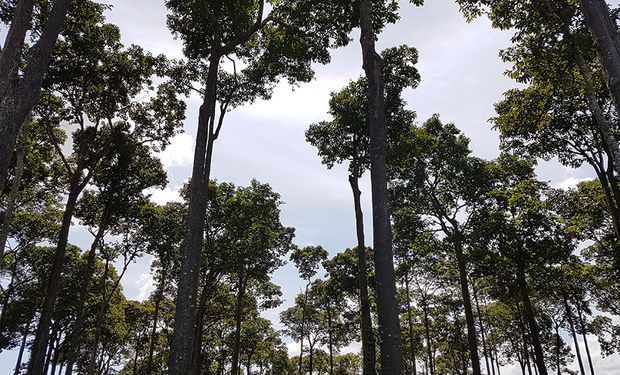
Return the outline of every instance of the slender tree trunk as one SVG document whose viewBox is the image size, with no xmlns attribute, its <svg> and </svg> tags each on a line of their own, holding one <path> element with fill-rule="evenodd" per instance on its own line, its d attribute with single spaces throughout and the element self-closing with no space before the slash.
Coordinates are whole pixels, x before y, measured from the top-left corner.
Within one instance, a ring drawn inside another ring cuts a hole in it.
<svg viewBox="0 0 620 375">
<path fill-rule="evenodd" d="M 422 302 L 423 311 L 424 317 L 425 332 L 427 345 L 428 367 L 430 371 L 430 375 L 434 375 L 434 369 L 431 339 L 430 332 L 430 327 L 428 315 L 428 306 L 425 297 Z"/>
<path fill-rule="evenodd" d="M 32 345 L 28 374 L 31 375 L 42 375 L 44 367 L 45 357 L 49 336 L 49 330 L 59 290 L 63 265 L 67 248 L 69 231 L 71 226 L 71 220 L 76 207 L 77 199 L 82 190 L 77 188 L 78 184 L 74 182 L 70 190 L 63 217 L 53 265 L 49 279 L 45 298 L 37 330 L 34 341 Z"/>
<path fill-rule="evenodd" d="M 58 330 L 57 324 L 52 325 L 52 331 L 50 335 L 51 337 L 50 344 L 47 349 L 47 352 L 45 358 L 44 369 L 43 373 L 46 374 L 48 373 L 49 367 L 52 360 L 53 350 L 54 352 Z"/>
<path fill-rule="evenodd" d="M 14 375 L 19 375 L 22 363 L 23 356 L 25 349 L 30 326 L 32 322 L 28 322 L 23 331 L 23 333 L 19 351 L 18 354 L 15 368 L 14 373 Z"/>
<path fill-rule="evenodd" d="M 149 350 L 147 362 L 147 371 L 149 374 L 154 371 L 153 366 L 153 359 L 157 337 L 157 326 L 159 318 L 159 313 L 161 301 L 163 299 L 164 285 L 167 278 L 166 276 L 167 274 L 166 270 L 162 268 L 161 276 L 159 284 L 157 288 L 157 292 L 155 296 L 155 304 L 153 314 L 153 321 L 151 329 L 151 333 L 149 343 Z"/>
<path fill-rule="evenodd" d="M 584 80 L 584 87 L 586 103 L 591 110 L 598 128 L 603 138 L 604 142 L 612 156 L 613 163 L 616 171 L 620 173 L 620 147 L 617 140 L 614 135 L 610 124 L 607 120 L 603 111 L 599 104 L 590 73 L 589 67 L 584 58 L 579 44 L 575 39 L 570 29 L 570 26 L 563 22 L 556 12 L 551 4 L 548 0 L 536 0 L 539 6 L 539 10 L 542 16 L 547 18 L 549 22 L 554 23 L 558 26 L 563 34 L 564 39 L 568 41 L 572 46 L 574 50 L 574 54 L 580 73 Z M 601 0 L 583 0 L 582 3 L 587 2 L 597 2 Z"/>
<path fill-rule="evenodd" d="M 403 375 L 403 357 L 398 306 L 396 299 L 396 288 L 393 259 L 392 237 L 387 185 L 386 150 L 386 122 L 384 96 L 383 61 L 375 49 L 375 33 L 373 29 L 373 9 L 371 0 L 360 0 L 360 20 L 361 34 L 360 41 L 363 58 L 363 66 L 368 83 L 370 142 L 369 152 L 371 161 L 371 176 L 373 219 L 373 234 L 377 303 L 381 356 L 381 373 L 385 375 Z"/>
<path fill-rule="evenodd" d="M 582 337 L 584 341 L 584 346 L 586 351 L 586 355 L 588 360 L 589 368 L 591 375 L 595 375 L 595 373 L 592 361 L 587 338 L 585 321 L 584 320 L 582 311 L 579 305 L 579 301 L 576 301 L 575 304 L 577 310 L 579 323 L 580 324 Z"/>
<path fill-rule="evenodd" d="M 88 375 L 94 375 L 97 367 L 97 358 L 98 346 L 101 333 L 101 329 L 105 312 L 105 306 L 107 305 L 106 290 L 106 283 L 109 273 L 109 260 L 106 259 L 105 267 L 104 272 L 101 278 L 101 282 L 103 293 L 102 307 L 98 310 L 95 323 L 95 330 L 93 342 L 90 348 L 88 364 L 87 365 L 87 371 L 86 371 Z M 110 296 L 113 292 L 112 290 Z"/>
<path fill-rule="evenodd" d="M 410 358 L 412 365 L 413 375 L 417 375 L 416 361 L 415 350 L 415 341 L 413 335 L 413 321 L 411 315 L 411 308 L 412 310 L 409 282 L 409 277 L 408 272 L 405 278 L 405 284 L 407 304 L 407 313 L 409 336 L 410 354 Z"/>
<path fill-rule="evenodd" d="M 472 286 L 478 319 L 483 347 L 483 352 L 485 359 L 486 368 L 487 374 L 490 374 L 489 357 L 489 352 L 487 348 L 485 333 L 483 321 L 480 307 L 478 299 L 478 291 L 476 285 L 474 281 L 472 281 Z"/>
<path fill-rule="evenodd" d="M 585 22 L 593 38 L 603 70 L 608 89 L 614 101 L 617 113 L 620 113 L 620 36 L 615 22 L 611 17 L 609 8 L 607 4 L 604 0 L 580 0 L 580 6 Z"/>
<path fill-rule="evenodd" d="M 69 348 L 66 353 L 67 368 L 65 375 L 71 375 L 73 371 L 73 367 L 76 355 L 78 351 L 81 334 L 86 315 L 86 300 L 91 288 L 92 276 L 94 272 L 96 257 L 96 253 L 97 247 L 101 246 L 101 242 L 108 227 L 109 215 L 109 209 L 104 209 L 99 227 L 88 253 L 87 259 L 87 263 L 82 273 L 83 284 L 78 294 L 78 301 L 80 301 L 73 328 L 69 335 L 68 340 Z"/>
<path fill-rule="evenodd" d="M 140 342 L 140 338 L 138 337 L 136 345 L 136 348 L 133 360 L 133 364 L 132 375 L 137 375 L 137 362 L 139 354 L 139 352 L 141 348 Z"/>
<path fill-rule="evenodd" d="M 313 354 L 314 350 L 313 349 L 314 345 L 310 339 L 310 335 L 308 335 L 309 349 L 309 375 L 313 375 Z"/>
<path fill-rule="evenodd" d="M 327 312 L 328 322 L 328 342 L 329 358 L 329 362 L 330 368 L 329 373 L 330 375 L 334 375 L 334 371 L 333 350 L 333 334 L 332 329 L 333 331 L 332 322 L 332 314 L 331 307 L 328 302 Z"/>
<path fill-rule="evenodd" d="M 465 314 L 468 337 L 468 346 L 469 354 L 472 366 L 472 371 L 473 375 L 481 375 L 480 362 L 479 355 L 478 357 L 477 336 L 475 326 L 475 322 L 469 291 L 468 279 L 465 256 L 463 253 L 462 244 L 459 238 L 455 243 L 455 249 L 459 274 L 460 284 L 463 301 L 463 305 Z"/>
<path fill-rule="evenodd" d="M 528 371 L 528 375 L 532 375 L 532 371 L 529 358 L 529 346 L 527 338 L 527 334 L 524 322 L 520 312 L 520 305 L 521 304 L 517 303 L 516 308 L 516 319 L 520 329 L 522 337 L 522 341 L 523 359 L 524 362 L 527 366 Z"/>
<path fill-rule="evenodd" d="M 240 338 L 243 308 L 243 298 L 245 294 L 245 282 L 244 277 L 240 274 L 237 287 L 238 289 L 236 305 L 235 312 L 235 328 L 233 349 L 232 354 L 231 375 L 236 375 L 239 371 Z"/>
<path fill-rule="evenodd" d="M 68 12 L 70 0 L 55 0 L 49 16 L 45 22 L 40 38 L 32 47 L 30 55 L 20 79 L 17 71 L 20 64 L 20 56 L 26 35 L 32 15 L 34 0 L 20 0 L 18 5 L 0 56 L 0 185 L 3 185 L 6 178 L 16 140 L 22 125 L 31 111 L 39 97 L 43 76 L 46 71 L 51 57 L 52 51 Z"/>
<path fill-rule="evenodd" d="M 298 363 L 298 375 L 303 375 L 303 361 L 302 363 L 303 355 L 303 341 L 305 333 L 306 306 L 307 302 L 308 289 L 310 284 L 310 280 L 308 280 L 305 289 L 302 310 L 302 318 L 300 330 L 300 353 Z"/>
<path fill-rule="evenodd" d="M 208 289 L 208 282 L 205 282 L 203 288 L 200 298 L 198 308 L 198 312 L 196 325 L 196 329 L 193 348 L 191 374 L 195 375 L 199 375 L 201 373 L 202 361 L 202 343 L 203 323 L 205 311 L 210 293 Z"/>
<path fill-rule="evenodd" d="M 357 246 L 356 250 L 358 270 L 358 288 L 360 308 L 360 317 L 363 365 L 363 375 L 376 375 L 376 351 L 370 306 L 370 300 L 368 290 L 367 267 L 367 259 L 365 241 L 363 217 L 363 213 L 361 205 L 361 192 L 359 188 L 359 173 L 356 163 L 353 174 L 349 176 L 349 180 L 353 194 L 356 224 Z"/>
<path fill-rule="evenodd" d="M 620 241 L 620 211 L 617 206 L 612 193 L 612 186 L 605 172 L 601 172 L 596 174 L 597 175 L 603 191 L 606 200 L 607 206 L 610 212 L 613 226 L 617 241 Z"/>
<path fill-rule="evenodd" d="M 25 144 L 22 143 L 17 146 L 16 157 L 15 175 L 14 177 L 9 195 L 7 198 L 6 206 L 4 211 L 4 215 L 0 232 L 0 267 L 3 262 L 4 253 L 14 213 L 15 205 L 19 191 L 19 190 L 24 169 L 26 149 Z M 3 192 L 0 189 L 0 194 Z"/>
<path fill-rule="evenodd" d="M 561 358 L 560 356 L 562 341 L 559 331 L 559 324 L 555 324 L 556 347 L 556 367 L 557 375 L 561 375 Z"/>
<path fill-rule="evenodd" d="M 194 337 L 196 318 L 196 305 L 200 272 L 201 256 L 203 249 L 207 199 L 206 194 L 209 180 L 214 139 L 213 128 L 215 116 L 216 97 L 218 73 L 221 56 L 217 54 L 211 54 L 204 100 L 200 108 L 190 191 L 189 209 L 184 251 L 181 263 L 176 302 L 173 339 L 170 356 L 168 374 L 173 375 L 189 373 L 191 366 L 191 356 Z"/>
<path fill-rule="evenodd" d="M 540 375 L 548 375 L 545 365 L 543 352 L 539 334 L 540 331 L 535 318 L 535 314 L 530 300 L 525 275 L 525 266 L 523 261 L 519 261 L 517 273 L 517 279 L 522 301 L 524 305 L 525 316 L 529 329 L 532 340 L 531 340 L 534 351 L 536 367 Z"/>
</svg>

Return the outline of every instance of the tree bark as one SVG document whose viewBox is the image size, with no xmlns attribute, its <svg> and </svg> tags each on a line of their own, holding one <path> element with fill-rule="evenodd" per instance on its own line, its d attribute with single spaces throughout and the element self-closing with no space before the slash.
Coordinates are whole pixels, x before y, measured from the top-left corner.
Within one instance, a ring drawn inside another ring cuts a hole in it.
<svg viewBox="0 0 620 375">
<path fill-rule="evenodd" d="M 217 83 L 219 67 L 221 56 L 213 53 L 210 57 L 205 96 L 200 108 L 191 182 L 189 208 L 183 257 L 181 262 L 175 313 L 173 339 L 169 362 L 169 375 L 188 374 L 191 368 L 191 356 L 194 337 L 196 318 L 196 306 L 201 259 L 204 243 L 204 232 L 206 221 L 207 190 L 209 181 L 214 138 L 213 127 L 215 114 Z"/>
<path fill-rule="evenodd" d="M 33 46 L 21 78 L 17 78 L 18 73 L 19 59 L 32 14 L 34 0 L 21 0 L 18 4 L 0 59 L 0 184 L 4 184 L 16 140 L 22 125 L 31 111 L 39 97 L 43 76 L 47 69 L 53 49 L 67 15 L 70 0 L 55 0 L 50 14 L 44 25 L 40 38 Z"/>
<path fill-rule="evenodd" d="M 59 290 L 63 265 L 68 243 L 68 237 L 72 219 L 76 206 L 78 197 L 81 191 L 77 183 L 73 182 L 70 190 L 65 209 L 62 222 L 54 260 L 48 283 L 47 290 L 37 330 L 34 341 L 32 345 L 28 374 L 31 375 L 42 375 L 44 367 L 46 349 L 48 344 L 49 334 L 49 330 Z"/>
<path fill-rule="evenodd" d="M 455 249 L 457 261 L 457 265 L 459 274 L 460 285 L 463 301 L 463 305 L 465 314 L 468 337 L 468 346 L 469 354 L 472 365 L 472 371 L 473 375 L 481 375 L 480 362 L 477 345 L 477 336 L 475 326 L 475 321 L 470 297 L 465 255 L 463 253 L 462 244 L 459 238 L 455 242 Z"/>
<path fill-rule="evenodd" d="M 237 298 L 235 312 L 235 328 L 233 349 L 232 354 L 231 375 L 237 375 L 239 371 L 239 364 L 240 342 L 241 327 L 243 311 L 243 298 L 245 294 L 245 281 L 243 276 L 239 276 Z"/>
<path fill-rule="evenodd" d="M 403 375 L 403 357 L 399 313 L 396 298 L 396 289 L 393 258 L 391 223 L 388 199 L 386 157 L 386 121 L 384 97 L 383 61 L 375 49 L 375 33 L 373 29 L 372 19 L 373 12 L 371 0 L 360 0 L 360 22 L 361 34 L 360 41 L 363 58 L 363 67 L 368 83 L 369 124 L 370 142 L 369 152 L 371 161 L 371 176 L 373 219 L 373 238 L 376 281 L 377 306 L 379 327 L 381 362 L 381 373 L 385 375 Z"/>
<path fill-rule="evenodd" d="M 593 38 L 603 70 L 607 87 L 614 101 L 617 113 L 620 113 L 620 38 L 615 21 L 611 17 L 609 8 L 607 4 L 604 0 L 580 0 L 580 7 L 586 24 Z"/>
<path fill-rule="evenodd" d="M 19 191 L 19 190 L 24 169 L 26 149 L 25 148 L 25 144 L 18 145 L 16 153 L 16 159 L 15 174 L 7 201 L 2 224 L 2 228 L 0 230 L 0 266 L 2 265 L 5 249 L 14 213 L 15 205 Z M 3 192 L 0 189 L 0 194 Z"/>
<path fill-rule="evenodd" d="M 367 269 L 368 271 L 364 231 L 363 214 L 361 203 L 361 192 L 359 188 L 359 174 L 357 166 L 355 164 L 353 173 L 349 176 L 349 180 L 353 194 L 356 224 L 357 246 L 356 250 L 358 271 L 358 289 L 360 308 L 360 317 L 363 365 L 363 375 L 376 375 L 376 351 L 370 306 L 370 301 L 368 289 Z"/>
<path fill-rule="evenodd" d="M 544 355 L 540 339 L 540 331 L 535 318 L 535 314 L 530 299 L 525 276 L 525 266 L 522 261 L 519 261 L 517 272 L 517 281 L 522 301 L 524 305 L 525 318 L 529 328 L 532 344 L 534 351 L 536 367 L 540 375 L 548 375 L 544 360 Z"/>
</svg>

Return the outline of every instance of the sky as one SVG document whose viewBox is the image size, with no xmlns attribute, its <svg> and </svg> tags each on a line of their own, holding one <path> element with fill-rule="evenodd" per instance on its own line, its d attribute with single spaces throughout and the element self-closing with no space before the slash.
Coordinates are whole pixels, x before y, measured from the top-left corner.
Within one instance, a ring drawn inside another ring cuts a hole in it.
<svg viewBox="0 0 620 375">
<path fill-rule="evenodd" d="M 269 184 L 283 197 L 282 219 L 283 225 L 296 227 L 296 245 L 322 245 L 333 255 L 356 244 L 352 195 L 348 184 L 346 166 L 337 166 L 328 171 L 321 163 L 315 149 L 305 141 L 304 132 L 311 123 L 329 119 L 327 114 L 329 94 L 362 75 L 359 33 L 357 29 L 349 46 L 333 51 L 331 64 L 324 66 L 315 65 L 316 79 L 293 89 L 284 82 L 276 87 L 272 99 L 235 109 L 228 116 L 214 150 L 212 178 L 245 186 L 253 179 Z M 454 122 L 470 139 L 474 155 L 490 160 L 499 154 L 498 136 L 488 121 L 494 114 L 493 104 L 501 100 L 503 91 L 519 86 L 503 74 L 507 67 L 498 56 L 499 50 L 510 45 L 510 33 L 492 29 L 489 20 L 479 19 L 467 23 L 453 0 L 431 0 L 421 7 L 415 7 L 406 1 L 401 4 L 401 19 L 396 25 L 389 25 L 379 37 L 377 50 L 404 44 L 418 48 L 421 80 L 419 87 L 404 94 L 409 109 L 416 110 L 420 123 L 438 112 L 443 122 Z M 182 58 L 182 42 L 174 39 L 166 26 L 166 10 L 163 0 L 106 0 L 113 8 L 107 14 L 107 21 L 119 26 L 124 44 L 138 44 L 154 54 L 162 53 L 174 58 Z M 168 173 L 169 185 L 163 190 L 152 191 L 152 199 L 159 203 L 179 199 L 178 189 L 190 177 L 200 97 L 192 97 L 187 100 L 188 107 L 184 130 L 160 156 Z M 594 175 L 588 168 L 570 169 L 553 162 L 540 162 L 537 170 L 539 178 L 559 187 L 569 187 Z M 125 295 L 131 299 L 145 299 L 153 288 L 149 270 L 150 258 L 144 257 L 131 265 L 123 284 Z M 282 287 L 285 302 L 281 307 L 264 313 L 279 328 L 278 315 L 281 310 L 289 307 L 302 285 L 293 266 L 287 265 L 275 273 L 274 282 Z M 613 375 L 620 362 L 617 357 L 601 359 L 599 347 L 594 338 L 589 339 L 598 375 Z M 369 178 L 367 173 L 360 184 L 368 243 L 372 239 Z M 82 247 L 90 245 L 90 235 L 77 224 L 71 232 L 70 241 Z M 8 373 L 14 364 L 13 353 L 0 353 L 0 373 Z M 501 373 L 509 375 L 520 373 L 516 368 L 505 368 Z M 290 343 L 290 354 L 298 354 L 297 344 Z"/>
</svg>

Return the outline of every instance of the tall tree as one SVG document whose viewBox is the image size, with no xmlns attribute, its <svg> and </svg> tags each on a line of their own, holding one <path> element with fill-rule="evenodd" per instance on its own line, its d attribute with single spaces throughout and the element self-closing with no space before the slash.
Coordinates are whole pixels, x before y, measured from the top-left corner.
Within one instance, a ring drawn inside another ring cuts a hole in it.
<svg viewBox="0 0 620 375">
<path fill-rule="evenodd" d="M 0 191 L 2 191 L 7 175 L 17 137 L 23 124 L 26 120 L 39 97 L 42 81 L 50 60 L 54 46 L 61 31 L 70 6 L 71 0 L 54 0 L 51 9 L 47 9 L 47 16 L 40 30 L 32 30 L 32 26 L 37 24 L 33 19 L 35 11 L 36 0 L 19 0 L 12 10 L 12 18 L 0 56 Z M 29 31 L 37 31 L 30 34 L 39 36 L 28 51 L 24 62 L 24 47 Z"/>
<path fill-rule="evenodd" d="M 330 169 L 337 163 L 349 162 L 349 183 L 353 194 L 357 240 L 358 282 L 360 307 L 364 374 L 375 374 L 376 357 L 368 291 L 366 247 L 364 235 L 363 212 L 361 206 L 361 191 L 359 187 L 359 180 L 369 165 L 368 147 L 369 143 L 367 111 L 368 103 L 366 79 L 358 79 L 339 92 L 331 94 L 329 113 L 334 120 L 312 124 L 306 132 L 306 140 L 316 147 L 323 163 Z M 415 114 L 405 109 L 401 94 L 406 87 L 416 87 L 419 81 L 419 75 L 414 66 L 417 61 L 417 51 L 412 47 L 402 46 L 388 49 L 381 53 L 385 63 L 383 68 L 387 84 L 386 101 L 388 141 L 397 139 L 402 131 L 413 122 Z"/>
<path fill-rule="evenodd" d="M 370 162 L 373 216 L 373 242 L 376 277 L 376 286 L 381 357 L 381 374 L 390 374 L 401 375 L 403 370 L 402 342 L 400 332 L 400 322 L 396 294 L 396 286 L 394 270 L 391 225 L 388 197 L 386 155 L 387 144 L 386 133 L 386 113 L 384 93 L 385 87 L 383 72 L 383 58 L 376 52 L 375 41 L 378 31 L 373 23 L 373 13 L 378 11 L 371 0 L 359 0 L 359 23 L 361 31 L 360 42 L 362 50 L 363 67 L 368 84 L 369 154 Z"/>
</svg>

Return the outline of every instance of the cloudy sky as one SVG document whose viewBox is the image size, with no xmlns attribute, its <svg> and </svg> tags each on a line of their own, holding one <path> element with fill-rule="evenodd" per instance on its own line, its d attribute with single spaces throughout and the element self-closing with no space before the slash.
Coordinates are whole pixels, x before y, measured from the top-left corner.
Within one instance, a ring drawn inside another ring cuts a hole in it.
<svg viewBox="0 0 620 375">
<path fill-rule="evenodd" d="M 253 178 L 270 184 L 283 197 L 282 218 L 284 225 L 296 227 L 296 241 L 298 245 L 320 244 L 334 254 L 356 243 L 352 198 L 347 180 L 346 166 L 327 170 L 320 162 L 314 148 L 305 142 L 304 132 L 310 123 L 328 119 L 326 112 L 330 92 L 338 90 L 362 73 L 357 30 L 349 46 L 333 52 L 331 65 L 316 67 L 316 80 L 293 89 L 284 83 L 277 87 L 271 100 L 240 108 L 230 113 L 215 147 L 212 176 L 220 181 L 229 181 L 239 185 L 247 185 Z M 476 156 L 491 159 L 498 155 L 498 137 L 487 120 L 494 115 L 493 104 L 501 98 L 503 92 L 517 85 L 502 74 L 506 68 L 498 56 L 498 50 L 509 45 L 510 34 L 492 29 L 486 18 L 466 23 L 453 0 L 432 0 L 422 7 L 414 7 L 404 0 L 401 11 L 401 21 L 386 28 L 378 43 L 378 49 L 404 44 L 418 48 L 420 59 L 418 69 L 422 77 L 420 87 L 405 93 L 409 108 L 415 110 L 421 122 L 437 112 L 444 122 L 454 122 L 471 140 L 471 146 Z M 108 14 L 108 21 L 120 27 L 125 44 L 139 44 L 152 53 L 163 53 L 171 57 L 182 58 L 181 43 L 172 37 L 165 24 L 166 12 L 163 0 L 106 0 L 114 7 Z M 160 156 L 168 171 L 170 183 L 166 189 L 153 192 L 152 199 L 160 203 L 178 199 L 178 189 L 190 175 L 199 97 L 188 98 L 188 109 L 184 130 Z M 152 289 L 152 281 L 148 274 L 150 259 L 143 258 L 131 267 L 123 284 L 127 298 L 144 299 Z M 552 162 L 538 165 L 539 178 L 557 186 L 570 186 L 593 174 L 586 168 L 571 170 Z M 275 273 L 274 281 L 282 287 L 286 301 L 282 308 L 288 307 L 301 286 L 294 267 L 287 266 Z M 600 351 L 595 341 L 590 339 L 599 375 L 613 375 L 614 359 L 600 360 Z M 368 243 L 371 237 L 369 180 L 365 178 L 362 185 Z M 69 239 L 80 246 L 87 246 L 91 238 L 77 226 Z M 8 352 L 0 355 L 0 373 L 8 373 L 14 361 Z M 264 313 L 277 325 L 278 309 Z M 502 373 L 517 374 L 517 368 L 507 369 Z M 297 345 L 291 345 L 292 354 Z"/>
</svg>

